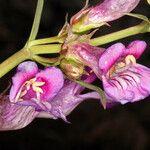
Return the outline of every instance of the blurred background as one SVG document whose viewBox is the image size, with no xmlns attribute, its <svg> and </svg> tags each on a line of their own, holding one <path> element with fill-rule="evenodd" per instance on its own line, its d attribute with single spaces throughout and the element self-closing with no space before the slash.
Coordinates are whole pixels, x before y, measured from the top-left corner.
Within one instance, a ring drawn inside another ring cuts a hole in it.
<svg viewBox="0 0 150 150">
<path fill-rule="evenodd" d="M 0 150 L 7 150 L 11 149 L 20 150 L 49 150 L 53 149 L 70 150 L 122 150 L 150 150 L 150 96 L 144 100 L 133 104 L 129 104 L 122 106 L 116 106 L 105 111 L 100 105 L 99 101 L 93 100 L 89 100 L 83 103 L 77 108 L 72 113 L 68 118 L 71 124 L 67 124 L 61 120 L 39 119 L 35 119 L 30 125 L 23 129 L 15 131 L 0 132 Z M 1 62 L 23 47 L 29 35 L 34 15 L 37 0 L 0 0 L 0 62 Z M 84 6 L 85 0 L 46 0 L 45 3 L 42 19 L 38 38 L 48 37 L 56 35 L 64 24 L 66 13 L 69 13 L 69 18 Z M 138 24 L 141 20 L 125 16 L 123 18 L 111 23 L 112 27 L 102 27 L 94 36 L 102 35 L 122 29 L 131 26 Z M 148 48 L 138 62 L 150 67 L 150 33 L 146 33 L 121 40 L 119 41 L 126 44 L 133 40 L 137 39 L 146 40 L 148 44 Z M 137 12 L 146 15 L 150 17 L 150 7 L 146 2 L 146 0 L 141 0 L 140 5 L 132 12 Z M 14 73 L 15 69 L 0 80 L 0 91 L 3 91 L 11 79 L 11 77 Z M 100 0 L 91 0 L 90 5 L 95 4 Z M 103 47 L 107 47 L 113 43 L 107 45 L 103 45 Z"/>
</svg>

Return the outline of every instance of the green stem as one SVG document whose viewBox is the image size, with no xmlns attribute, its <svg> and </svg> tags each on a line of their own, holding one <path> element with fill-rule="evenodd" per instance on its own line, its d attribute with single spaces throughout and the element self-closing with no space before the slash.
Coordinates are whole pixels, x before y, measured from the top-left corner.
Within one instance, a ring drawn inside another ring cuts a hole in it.
<svg viewBox="0 0 150 150">
<path fill-rule="evenodd" d="M 94 46 L 98 46 L 112 42 L 117 40 L 122 39 L 126 37 L 127 37 L 138 34 L 142 33 L 149 32 L 148 29 L 149 31 L 149 24 L 147 22 L 143 22 L 138 25 L 122 30 L 109 34 L 99 37 L 91 39 L 90 44 Z"/>
<path fill-rule="evenodd" d="M 36 45 L 48 44 L 53 43 L 63 43 L 65 39 L 65 37 L 61 37 L 55 36 L 54 37 L 46 38 L 34 40 L 29 43 L 29 45 L 30 47 Z"/>
<path fill-rule="evenodd" d="M 32 59 L 38 62 L 50 64 L 56 63 L 58 60 L 58 58 L 47 58 L 35 55 L 34 54 L 32 58 L 34 58 Z"/>
<path fill-rule="evenodd" d="M 43 8 L 44 2 L 44 0 L 38 0 L 36 10 L 34 19 L 31 31 L 28 41 L 26 45 L 27 47 L 28 45 L 28 43 L 33 40 L 35 40 L 36 37 L 38 32 L 41 18 Z"/>
<path fill-rule="evenodd" d="M 41 45 L 33 46 L 29 48 L 30 51 L 33 55 L 38 54 L 44 54 L 59 53 L 60 52 L 62 44 L 50 44 L 48 45 Z"/>
<path fill-rule="evenodd" d="M 30 52 L 26 49 L 22 49 L 16 53 L 0 64 L 0 78 L 3 76 L 16 66 L 23 61 L 27 59 L 30 59 Z"/>
<path fill-rule="evenodd" d="M 49 45 L 41 45 L 29 47 L 31 48 L 29 49 L 24 48 L 19 51 L 10 57 L 0 64 L 0 79 L 3 76 L 16 66 L 23 61 L 27 59 L 33 59 L 35 54 L 44 54 L 59 53 L 61 49 L 61 44 L 53 44 Z"/>
</svg>

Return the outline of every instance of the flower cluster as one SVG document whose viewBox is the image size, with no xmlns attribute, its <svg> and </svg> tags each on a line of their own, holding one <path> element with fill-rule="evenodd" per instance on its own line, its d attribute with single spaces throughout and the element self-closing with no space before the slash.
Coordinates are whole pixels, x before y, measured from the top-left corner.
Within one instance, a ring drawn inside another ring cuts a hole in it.
<svg viewBox="0 0 150 150">
<path fill-rule="evenodd" d="M 147 46 L 145 42 L 141 40 L 136 40 L 132 42 L 127 46 L 126 46 L 121 43 L 116 43 L 107 48 L 97 47 L 90 44 L 90 40 L 94 32 L 89 33 L 85 32 L 105 24 L 108 22 L 115 20 L 132 11 L 138 4 L 141 0 L 104 0 L 104 2 L 92 7 L 85 6 L 84 8 L 71 18 L 70 24 L 66 23 L 64 27 L 59 33 L 58 38 L 62 37 L 65 39 L 61 47 L 60 56 L 55 62 L 49 65 L 50 58 L 46 59 L 38 56 L 34 57 L 37 62 L 46 65 L 43 69 L 39 69 L 37 64 L 33 61 L 25 61 L 18 65 L 16 73 L 12 79 L 12 84 L 9 95 L 5 96 L 1 96 L 0 107 L 0 130 L 13 130 L 22 128 L 26 126 L 35 118 L 49 118 L 56 119 L 60 118 L 67 122 L 69 122 L 66 117 L 83 101 L 89 99 L 100 99 L 104 107 L 108 107 L 113 104 L 125 104 L 125 103 L 138 101 L 150 95 L 150 69 L 135 62 L 143 53 Z M 98 85 L 93 85 L 93 83 L 96 79 L 100 80 L 103 86 L 103 92 Z M 86 88 L 96 91 L 91 91 L 84 94 L 81 93 Z"/>
</svg>

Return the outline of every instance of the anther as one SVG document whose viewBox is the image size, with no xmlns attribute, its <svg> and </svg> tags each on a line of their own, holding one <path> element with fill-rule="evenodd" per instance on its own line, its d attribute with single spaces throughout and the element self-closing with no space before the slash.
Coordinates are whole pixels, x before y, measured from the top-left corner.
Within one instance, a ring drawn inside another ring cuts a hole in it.
<svg viewBox="0 0 150 150">
<path fill-rule="evenodd" d="M 127 57 L 126 55 L 125 61 L 126 65 L 132 64 L 136 64 L 136 60 L 134 56 L 132 55 L 128 55 Z"/>
</svg>

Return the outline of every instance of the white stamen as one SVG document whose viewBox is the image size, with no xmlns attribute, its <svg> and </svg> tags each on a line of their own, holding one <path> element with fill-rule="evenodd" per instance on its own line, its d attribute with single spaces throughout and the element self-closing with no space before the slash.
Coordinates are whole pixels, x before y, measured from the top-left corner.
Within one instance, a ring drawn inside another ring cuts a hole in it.
<svg viewBox="0 0 150 150">
<path fill-rule="evenodd" d="M 42 87 L 41 89 L 40 86 L 42 86 L 46 83 L 44 82 L 36 82 L 36 78 L 34 78 L 30 80 L 25 82 L 20 88 L 16 96 L 15 100 L 16 102 L 20 100 L 26 93 L 27 95 L 27 91 L 30 90 L 31 86 L 32 86 L 33 91 L 37 92 L 36 93 L 37 98 L 40 99 L 40 94 L 43 93 Z M 27 88 L 23 91 L 22 92 L 23 88 L 23 87 Z"/>
<path fill-rule="evenodd" d="M 136 64 L 136 60 L 134 56 L 132 55 L 128 55 L 127 57 L 126 55 L 125 61 L 126 65 L 132 64 Z"/>
</svg>

